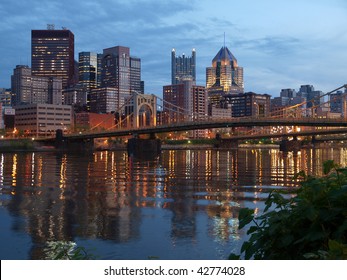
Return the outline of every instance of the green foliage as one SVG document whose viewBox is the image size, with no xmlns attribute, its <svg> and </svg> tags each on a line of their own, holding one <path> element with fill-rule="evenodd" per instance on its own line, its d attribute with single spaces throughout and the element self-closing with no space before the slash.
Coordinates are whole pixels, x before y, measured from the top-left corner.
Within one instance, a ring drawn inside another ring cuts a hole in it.
<svg viewBox="0 0 347 280">
<path fill-rule="evenodd" d="M 323 177 L 319 178 L 308 176 L 302 171 L 296 175 L 297 178 L 302 177 L 301 187 L 290 193 L 275 191 L 271 192 L 265 203 L 265 208 L 262 215 L 255 217 L 253 211 L 249 209 L 241 209 L 239 216 L 239 229 L 249 226 L 247 233 L 250 239 L 241 246 L 241 253 L 245 259 L 347 259 L 347 170 L 339 168 L 337 164 L 329 160 L 323 164 Z M 232 254 L 228 259 L 238 259 L 239 255 Z"/>
<path fill-rule="evenodd" d="M 243 143 L 246 144 L 276 144 L 276 142 L 275 142 L 271 139 L 267 138 L 263 138 L 261 139 L 257 139 L 244 141 Z"/>
<path fill-rule="evenodd" d="M 93 259 L 92 255 L 88 254 L 84 248 L 82 247 L 77 247 L 77 245 L 75 242 L 67 241 L 49 241 L 51 242 L 47 242 L 47 248 L 44 249 L 45 257 L 46 255 L 45 259 L 52 260 L 88 260 Z"/>
<path fill-rule="evenodd" d="M 214 139 L 191 139 L 175 140 L 171 140 L 167 139 L 163 142 L 166 144 L 171 145 L 212 145 L 216 143 L 216 140 Z"/>
<path fill-rule="evenodd" d="M 6 139 L 2 141 L 1 140 L 0 151 L 29 151 L 34 149 L 34 145 L 32 140 L 30 139 L 18 139 L 6 140 Z"/>
</svg>

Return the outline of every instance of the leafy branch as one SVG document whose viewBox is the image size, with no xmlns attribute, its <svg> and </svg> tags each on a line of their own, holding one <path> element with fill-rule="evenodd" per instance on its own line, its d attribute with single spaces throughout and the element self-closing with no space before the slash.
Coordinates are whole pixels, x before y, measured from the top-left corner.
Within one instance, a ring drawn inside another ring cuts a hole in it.
<svg viewBox="0 0 347 280">
<path fill-rule="evenodd" d="M 323 177 L 314 177 L 306 175 L 304 171 L 298 173 L 295 178 L 302 178 L 301 186 L 290 193 L 275 191 L 271 192 L 265 203 L 265 208 L 263 214 L 257 217 L 254 216 L 254 211 L 250 209 L 241 209 L 239 213 L 239 229 L 249 226 L 247 232 L 249 239 L 242 244 L 240 255 L 231 254 L 229 259 L 238 259 L 242 257 L 246 259 L 347 259 L 347 169 L 341 168 L 331 160 L 323 163 Z"/>
<path fill-rule="evenodd" d="M 54 260 L 87 260 L 94 259 L 94 257 L 88 253 L 87 252 L 84 247 L 78 247 L 76 243 L 75 242 L 67 241 L 50 241 L 46 243 L 48 247 L 44 249 L 45 255 L 45 259 Z"/>
</svg>

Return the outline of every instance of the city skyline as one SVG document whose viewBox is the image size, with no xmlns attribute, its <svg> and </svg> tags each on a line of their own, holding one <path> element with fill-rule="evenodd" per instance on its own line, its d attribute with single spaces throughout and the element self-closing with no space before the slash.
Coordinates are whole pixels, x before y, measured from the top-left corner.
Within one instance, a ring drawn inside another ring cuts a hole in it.
<svg viewBox="0 0 347 280">
<path fill-rule="evenodd" d="M 14 2 L 5 0 L 0 5 L 0 13 L 3 19 L 0 24 L 0 35 L 3 40 L 0 48 L 3 55 L 0 73 L 0 87 L 10 88 L 11 75 L 16 65 L 31 65 L 30 40 L 31 30 L 46 29 L 46 24 L 55 24 L 55 29 L 60 29 L 64 26 L 75 34 L 75 60 L 78 61 L 78 53 L 83 51 L 101 53 L 103 49 L 119 45 L 131 48 L 132 55 L 140 58 L 142 63 L 141 76 L 145 83 L 145 92 L 161 95 L 163 86 L 171 84 L 171 51 L 174 47 L 178 55 L 189 54 L 194 47 L 196 51 L 197 85 L 206 85 L 205 70 L 210 64 L 215 54 L 224 44 L 225 32 L 225 44 L 236 57 L 244 69 L 245 90 L 278 96 L 282 88 L 298 88 L 304 84 L 312 84 L 319 90 L 328 91 L 347 82 L 346 72 L 347 55 L 344 50 L 347 44 L 347 32 L 343 29 L 347 21 L 346 15 L 347 5 L 343 0 L 317 1 L 312 0 L 283 2 L 268 0 L 259 2 L 249 0 L 238 2 L 218 0 L 214 1 L 181 1 L 173 0 L 157 3 L 153 1 L 104 1 L 100 3 L 89 1 L 73 3 L 62 1 L 48 1 L 44 3 L 34 0 L 29 2 L 21 1 Z"/>
</svg>

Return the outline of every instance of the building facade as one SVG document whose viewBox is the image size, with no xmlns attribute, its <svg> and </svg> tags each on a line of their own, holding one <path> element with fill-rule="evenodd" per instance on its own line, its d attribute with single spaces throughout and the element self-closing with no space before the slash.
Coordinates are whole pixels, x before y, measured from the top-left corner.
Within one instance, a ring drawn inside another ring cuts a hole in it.
<svg viewBox="0 0 347 280">
<path fill-rule="evenodd" d="M 249 116 L 258 117 L 256 116 L 264 117 L 270 115 L 270 95 L 266 94 L 259 94 L 252 92 L 245 92 L 247 93 L 237 95 L 233 94 L 226 95 L 223 97 L 226 103 L 231 104 L 232 117 L 244 117 Z"/>
<path fill-rule="evenodd" d="M 11 108 L 4 108 L 3 106 L 2 110 L 3 120 L 4 128 L 7 130 L 13 131 L 15 127 L 15 109 Z"/>
<path fill-rule="evenodd" d="M 237 60 L 227 47 L 223 46 L 220 50 L 216 55 L 212 61 L 212 67 L 206 68 L 206 87 L 208 91 L 209 102 L 213 104 L 218 104 L 221 99 L 223 95 L 227 94 L 240 94 L 244 92 L 243 68 L 238 66 Z"/>
<path fill-rule="evenodd" d="M 81 112 L 75 114 L 75 126 L 74 126 L 76 131 L 87 131 L 91 130 L 98 131 L 110 129 L 114 127 L 115 125 L 115 118 L 114 114 L 100 114 L 88 112 Z"/>
<path fill-rule="evenodd" d="M 337 92 L 330 94 L 330 111 L 333 113 L 342 113 L 343 111 L 343 103 L 345 100 L 346 99 L 342 97 L 347 94 L 341 91 L 337 91 Z"/>
<path fill-rule="evenodd" d="M 197 121 L 207 119 L 208 115 L 208 114 L 207 91 L 205 87 L 205 86 L 192 85 L 191 90 L 191 103 L 188 109 L 192 112 L 192 116 L 190 118 L 191 121 Z M 199 129 L 201 130 L 195 130 L 190 132 L 190 137 L 197 138 L 203 138 L 207 137 L 208 133 L 208 130 L 204 129 Z"/>
<path fill-rule="evenodd" d="M 144 94 L 144 83 L 145 82 L 141 81 L 141 59 L 136 57 L 130 57 L 130 92 L 138 92 Z"/>
<path fill-rule="evenodd" d="M 315 89 L 313 85 L 301 85 L 298 94 L 297 92 L 297 96 L 303 97 L 306 98 L 307 102 L 307 108 L 310 108 L 319 106 L 324 103 L 324 97 L 320 97 L 324 94 L 322 91 L 316 90 Z"/>
<path fill-rule="evenodd" d="M 56 77 L 62 79 L 63 88 L 74 84 L 75 75 L 74 48 L 74 34 L 69 30 L 64 29 L 62 30 L 55 30 L 52 26 L 47 30 L 32 30 L 31 35 L 31 63 L 32 73 L 34 76 L 47 77 Z"/>
<path fill-rule="evenodd" d="M 25 136 L 35 136 L 33 137 L 55 135 L 57 129 L 62 129 L 63 131 L 67 131 L 72 129 L 72 107 L 64 105 L 44 104 L 28 104 L 26 105 L 20 105 L 15 107 L 15 125 L 16 129 L 22 131 Z"/>
<path fill-rule="evenodd" d="M 207 95 L 206 87 L 195 85 L 195 83 L 190 76 L 182 79 L 180 84 L 168 85 L 163 87 L 163 99 L 164 101 L 163 118 L 168 123 L 172 122 L 185 121 L 200 120 L 207 117 L 208 112 Z"/>
<path fill-rule="evenodd" d="M 115 112 L 118 110 L 119 106 L 119 93 L 117 88 L 113 87 L 103 87 L 101 88 L 94 89 L 91 91 L 90 98 L 90 111 L 94 113 L 101 113 L 105 114 L 108 113 Z"/>
<path fill-rule="evenodd" d="M 77 106 L 80 110 L 87 110 L 87 97 L 89 93 L 87 92 L 85 87 L 81 85 L 76 85 L 76 86 L 63 90 L 63 104 L 66 105 L 73 105 L 77 110 Z"/>
<path fill-rule="evenodd" d="M 79 54 L 78 67 L 78 82 L 80 86 L 84 87 L 86 92 L 90 93 L 91 90 L 100 87 L 101 77 L 101 54 L 99 54 L 91 52 L 80 52 Z"/>
<path fill-rule="evenodd" d="M 141 60 L 138 58 L 130 56 L 130 48 L 121 46 L 115 46 L 117 47 L 108 48 L 103 50 L 102 62 L 101 63 L 102 67 L 101 76 L 101 87 L 109 87 L 116 88 L 118 93 L 119 106 L 122 106 L 130 97 L 132 91 L 136 91 L 141 93 Z"/>
<path fill-rule="evenodd" d="M 11 107 L 12 103 L 12 94 L 11 89 L 7 89 L 1 88 L 0 91 L 0 103 L 1 103 L 3 107 Z"/>
<path fill-rule="evenodd" d="M 192 55 L 189 57 L 184 54 L 181 56 L 176 56 L 176 51 L 174 48 L 171 53 L 171 83 L 172 85 L 177 84 L 179 84 L 183 77 L 190 77 L 192 78 L 195 83 L 196 81 L 196 52 L 194 48 L 192 51 Z"/>
<path fill-rule="evenodd" d="M 163 107 L 164 105 L 162 116 L 162 122 L 165 123 L 174 123 L 179 121 L 183 121 L 185 119 L 184 108 L 184 85 L 182 84 L 177 84 L 175 85 L 168 85 L 163 87 L 163 98 L 164 102 Z"/>
<path fill-rule="evenodd" d="M 32 75 L 32 70 L 29 66 L 23 65 L 17 65 L 11 77 L 12 99 L 13 106 L 23 104 L 49 104 L 62 105 L 62 79 L 55 77 L 44 77 L 36 76 Z"/>
<path fill-rule="evenodd" d="M 226 103 L 218 105 L 214 104 L 209 104 L 208 109 L 208 115 L 213 119 L 219 120 L 220 119 L 231 119 L 232 115 L 231 105 Z"/>
</svg>

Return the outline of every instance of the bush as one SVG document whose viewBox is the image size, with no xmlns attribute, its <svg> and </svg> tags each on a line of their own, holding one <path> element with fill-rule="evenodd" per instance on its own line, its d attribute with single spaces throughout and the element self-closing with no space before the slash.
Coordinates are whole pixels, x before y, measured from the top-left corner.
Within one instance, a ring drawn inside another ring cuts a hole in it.
<svg viewBox="0 0 347 280">
<path fill-rule="evenodd" d="M 249 240 L 243 243 L 241 250 L 242 256 L 247 259 L 347 259 L 347 170 L 340 167 L 330 160 L 323 164 L 323 170 L 324 176 L 319 178 L 306 175 L 302 170 L 295 177 L 303 177 L 302 186 L 291 193 L 274 191 L 270 194 L 265 203 L 264 213 L 258 217 L 254 217 L 254 211 L 250 209 L 242 209 L 239 213 L 239 228 L 243 229 L 246 225 L 250 225 L 248 230 Z M 231 254 L 229 259 L 240 259 L 240 255 Z"/>
<path fill-rule="evenodd" d="M 82 247 L 78 247 L 76 243 L 75 242 L 67 241 L 50 241 L 46 243 L 47 248 L 44 249 L 45 257 L 45 259 L 50 260 L 89 260 L 94 258 L 93 256 L 86 252 L 86 250 Z"/>
</svg>

